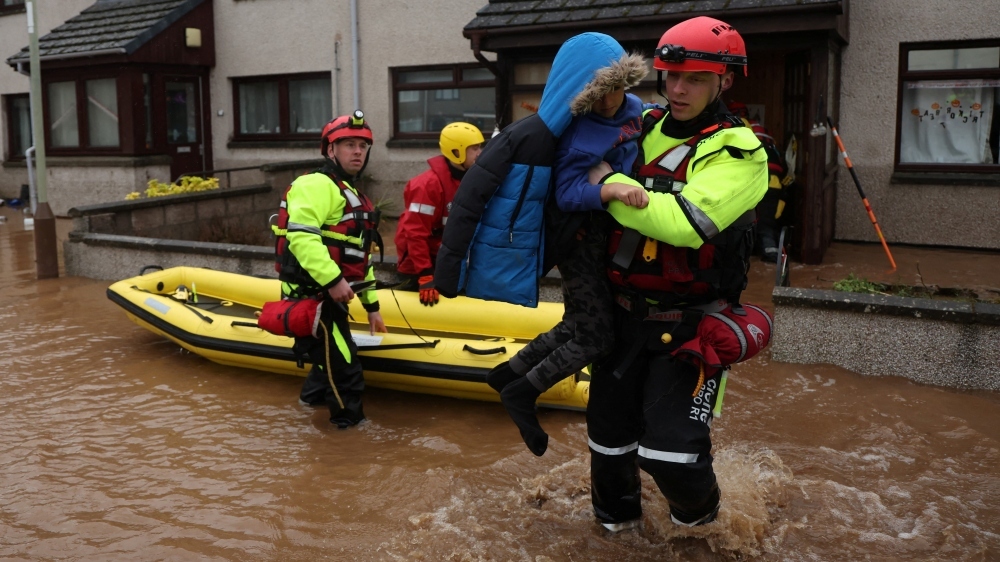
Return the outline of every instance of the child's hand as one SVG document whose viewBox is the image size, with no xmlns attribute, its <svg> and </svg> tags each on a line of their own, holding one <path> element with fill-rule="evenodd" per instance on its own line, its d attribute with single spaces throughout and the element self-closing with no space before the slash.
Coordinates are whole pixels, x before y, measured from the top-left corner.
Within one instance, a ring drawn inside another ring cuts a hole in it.
<svg viewBox="0 0 1000 562">
<path fill-rule="evenodd" d="M 649 197 L 645 190 L 640 187 L 621 183 L 608 183 L 601 186 L 601 196 L 602 202 L 607 202 L 613 199 L 616 199 L 626 205 L 641 209 L 646 207 L 649 202 Z"/>
<path fill-rule="evenodd" d="M 601 183 L 601 180 L 613 172 L 612 166 L 606 162 L 602 162 L 591 168 L 588 173 L 588 180 L 590 184 L 597 185 Z"/>
</svg>

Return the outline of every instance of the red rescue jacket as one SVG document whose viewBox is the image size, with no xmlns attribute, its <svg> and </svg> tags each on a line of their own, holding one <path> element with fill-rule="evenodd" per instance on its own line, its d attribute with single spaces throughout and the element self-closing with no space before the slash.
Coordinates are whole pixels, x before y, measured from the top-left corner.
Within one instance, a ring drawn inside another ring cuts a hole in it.
<svg viewBox="0 0 1000 562">
<path fill-rule="evenodd" d="M 425 275 L 432 274 L 435 262 L 441 243 L 442 232 L 447 221 L 452 201 L 461 181 L 452 176 L 450 165 L 443 155 L 438 155 L 428 160 L 430 169 L 411 179 L 404 188 L 404 209 L 399 220 L 395 237 L 398 258 L 397 269 L 400 273 L 411 275 Z"/>
</svg>

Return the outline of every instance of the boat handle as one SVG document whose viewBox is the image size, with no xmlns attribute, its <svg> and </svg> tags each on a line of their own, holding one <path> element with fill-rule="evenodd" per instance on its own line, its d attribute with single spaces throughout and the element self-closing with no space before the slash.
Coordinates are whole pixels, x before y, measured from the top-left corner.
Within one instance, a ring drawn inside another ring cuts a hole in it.
<svg viewBox="0 0 1000 562">
<path fill-rule="evenodd" d="M 497 348 L 485 349 L 480 349 L 472 348 L 467 344 L 463 346 L 463 350 L 477 355 L 488 355 L 500 353 L 502 354 L 506 354 L 506 348 L 502 346 Z"/>
<path fill-rule="evenodd" d="M 146 265 L 140 269 L 139 275 L 141 276 L 144 275 L 147 270 L 153 269 L 161 271 L 165 268 L 159 265 Z"/>
<path fill-rule="evenodd" d="M 231 322 L 231 327 L 241 326 L 242 327 L 246 327 L 259 328 L 258 324 L 249 322 L 236 321 L 232 321 L 234 322 Z"/>
</svg>

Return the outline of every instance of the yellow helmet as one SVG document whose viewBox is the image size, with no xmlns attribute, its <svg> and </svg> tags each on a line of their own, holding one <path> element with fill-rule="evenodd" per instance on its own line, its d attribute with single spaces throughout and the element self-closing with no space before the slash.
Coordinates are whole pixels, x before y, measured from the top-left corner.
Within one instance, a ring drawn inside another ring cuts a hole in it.
<svg viewBox="0 0 1000 562">
<path fill-rule="evenodd" d="M 485 139 L 478 128 L 468 123 L 462 122 L 454 122 L 444 127 L 440 134 L 439 146 L 443 155 L 454 164 L 460 166 L 466 161 L 466 148 L 472 146 L 484 143 Z"/>
</svg>

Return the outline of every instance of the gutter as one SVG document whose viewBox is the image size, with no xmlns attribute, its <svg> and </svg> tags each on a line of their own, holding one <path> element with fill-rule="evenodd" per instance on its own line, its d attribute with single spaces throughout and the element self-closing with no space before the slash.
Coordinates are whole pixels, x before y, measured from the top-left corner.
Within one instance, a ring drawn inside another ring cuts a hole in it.
<svg viewBox="0 0 1000 562">
<path fill-rule="evenodd" d="M 124 46 L 119 48 L 98 50 L 96 51 L 85 51 L 63 54 L 39 56 L 40 61 L 60 60 L 78 58 L 111 55 L 128 54 Z M 6 61 L 10 66 L 14 66 L 17 70 L 23 74 L 30 75 L 30 71 L 25 71 L 21 70 L 22 66 L 26 66 L 29 60 L 27 57 L 23 58 L 12 58 Z"/>
</svg>

